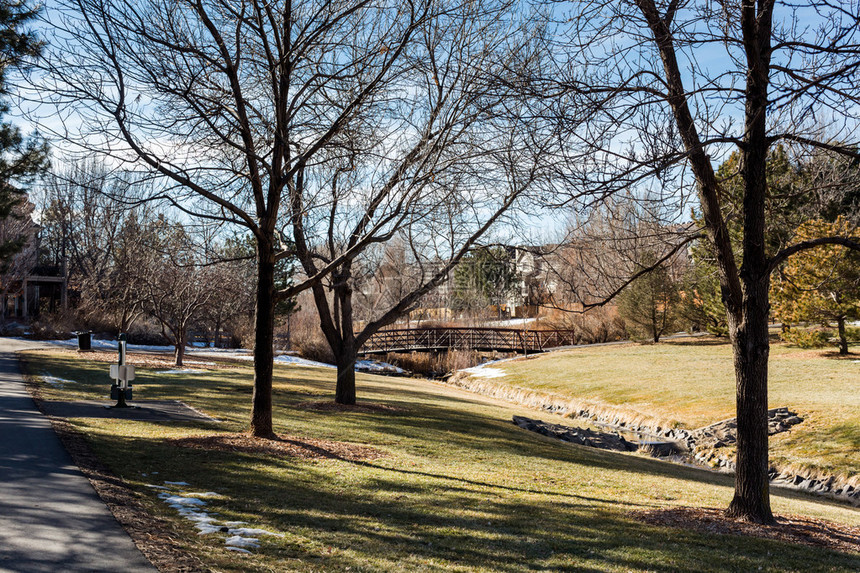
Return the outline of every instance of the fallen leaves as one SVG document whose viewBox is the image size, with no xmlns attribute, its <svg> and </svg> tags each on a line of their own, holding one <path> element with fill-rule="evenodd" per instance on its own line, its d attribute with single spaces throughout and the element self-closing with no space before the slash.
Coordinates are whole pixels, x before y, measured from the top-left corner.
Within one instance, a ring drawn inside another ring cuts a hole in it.
<svg viewBox="0 0 860 573">
<path fill-rule="evenodd" d="M 793 515 L 778 515 L 776 525 L 764 525 L 737 521 L 726 516 L 721 509 L 680 507 L 637 512 L 633 514 L 634 518 L 649 524 L 693 530 L 701 533 L 710 534 L 736 535 L 771 539 L 786 542 L 826 548 L 839 551 L 860 553 L 860 527 L 852 527 L 809 517 Z"/>
</svg>

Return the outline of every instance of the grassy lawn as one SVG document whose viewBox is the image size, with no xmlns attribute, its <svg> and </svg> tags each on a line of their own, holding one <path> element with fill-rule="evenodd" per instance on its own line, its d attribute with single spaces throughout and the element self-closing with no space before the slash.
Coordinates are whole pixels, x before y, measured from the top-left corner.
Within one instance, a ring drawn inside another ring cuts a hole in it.
<svg viewBox="0 0 860 573">
<path fill-rule="evenodd" d="M 276 367 L 275 424 L 278 434 L 365 444 L 383 451 L 387 456 L 369 462 L 314 461 L 232 452 L 215 452 L 172 446 L 165 438 L 246 430 L 250 407 L 251 373 L 247 366 L 192 374 L 160 374 L 140 368 L 135 385 L 137 399 L 179 399 L 220 419 L 220 423 L 148 423 L 89 418 L 72 420 L 89 438 L 99 456 L 142 495 L 153 511 L 173 520 L 186 547 L 202 556 L 213 569 L 223 571 L 761 571 L 855 571 L 860 569 L 860 553 L 847 554 L 774 541 L 663 528 L 644 524 L 630 516 L 635 511 L 674 506 L 726 507 L 731 497 L 731 477 L 632 455 L 612 453 L 559 443 L 518 428 L 509 422 L 513 414 L 536 416 L 532 412 L 424 380 L 358 375 L 359 402 L 389 406 L 386 411 L 318 411 L 302 405 L 333 398 L 334 371 L 316 368 Z M 224 550 L 224 534 L 198 535 L 191 525 L 158 500 L 149 485 L 166 481 L 186 481 L 191 491 L 216 491 L 221 497 L 209 500 L 209 508 L 223 518 L 282 533 L 285 537 L 261 537 L 262 546 L 249 556 Z M 109 384 L 106 364 L 89 362 L 72 353 L 30 352 L 26 354 L 31 374 L 65 380 L 44 385 L 47 399 L 102 398 Z M 777 513 L 806 515 L 860 526 L 860 511 L 790 492 L 774 491 L 772 504 Z M 697 382 L 706 395 L 718 399 L 713 380 Z M 541 361 L 517 363 L 530 368 Z"/>
<path fill-rule="evenodd" d="M 531 389 L 563 397 L 574 398 L 648 414 L 688 428 L 696 428 L 734 416 L 735 383 L 730 345 L 709 339 L 681 339 L 653 345 L 632 344 L 586 347 L 493 365 L 505 373 L 491 382 Z M 860 473 L 860 353 L 860 347 L 851 348 L 853 355 L 839 360 L 830 350 L 802 350 L 779 343 L 771 346 L 769 369 L 769 407 L 787 406 L 806 420 L 791 431 L 771 437 L 771 459 L 784 467 L 809 468 L 849 477 Z"/>
</svg>

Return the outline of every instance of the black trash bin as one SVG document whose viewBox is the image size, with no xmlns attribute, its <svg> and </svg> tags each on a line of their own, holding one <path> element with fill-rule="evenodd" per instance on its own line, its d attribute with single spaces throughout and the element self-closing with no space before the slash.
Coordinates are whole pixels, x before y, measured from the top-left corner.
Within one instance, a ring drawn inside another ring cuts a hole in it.
<svg viewBox="0 0 860 573">
<path fill-rule="evenodd" d="M 77 336 L 78 346 L 79 350 L 91 350 L 91 331 L 80 331 L 73 333 Z"/>
</svg>

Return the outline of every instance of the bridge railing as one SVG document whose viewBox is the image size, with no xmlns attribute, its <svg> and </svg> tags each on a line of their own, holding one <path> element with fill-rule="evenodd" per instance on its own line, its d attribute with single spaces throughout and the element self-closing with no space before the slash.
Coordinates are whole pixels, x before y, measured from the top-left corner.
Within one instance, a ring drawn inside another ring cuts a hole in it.
<svg viewBox="0 0 860 573">
<path fill-rule="evenodd" d="M 382 330 L 371 336 L 358 352 L 363 354 L 405 351 L 462 349 L 528 353 L 541 352 L 546 349 L 576 344 L 575 332 L 571 330 L 528 330 L 493 328 L 434 327 L 430 328 L 396 329 Z"/>
</svg>

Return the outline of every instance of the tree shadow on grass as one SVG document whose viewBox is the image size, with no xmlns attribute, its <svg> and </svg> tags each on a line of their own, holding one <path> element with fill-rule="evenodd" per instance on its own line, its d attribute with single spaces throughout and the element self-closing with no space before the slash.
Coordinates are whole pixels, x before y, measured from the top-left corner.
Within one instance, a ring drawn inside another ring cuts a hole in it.
<svg viewBox="0 0 860 573">
<path fill-rule="evenodd" d="M 727 337 L 717 338 L 719 337 L 705 337 L 701 338 L 695 337 L 694 338 L 672 339 L 663 339 L 659 344 L 664 345 L 688 347 L 696 346 L 700 347 L 721 346 L 727 346 L 731 343 Z"/>
<path fill-rule="evenodd" d="M 643 524 L 628 516 L 623 507 L 633 505 L 612 499 L 541 491 L 438 473 L 379 466 L 375 464 L 329 462 L 317 464 L 197 451 L 183 452 L 181 464 L 168 461 L 161 472 L 161 478 L 186 481 L 192 489 L 212 490 L 227 496 L 209 507 L 225 519 L 257 520 L 253 525 L 276 529 L 288 534 L 283 540 L 268 537 L 259 553 L 286 568 L 292 558 L 325 570 L 366 569 L 393 571 L 414 571 L 450 568 L 472 571 L 517 571 L 540 570 L 569 571 L 641 570 L 654 571 L 748 571 L 766 563 L 772 570 L 811 570 L 799 564 L 821 564 L 824 569 L 849 571 L 857 565 L 857 557 L 772 541 L 698 533 Z M 136 450 L 160 460 L 164 446 L 153 440 L 110 440 L 104 447 Z M 205 536 L 207 544 L 221 543 L 219 535 Z"/>
</svg>

